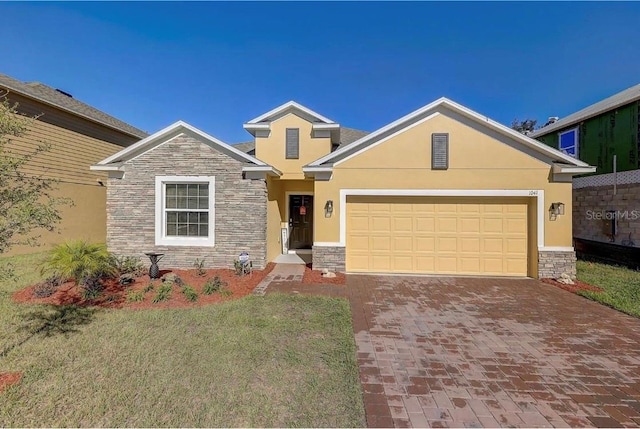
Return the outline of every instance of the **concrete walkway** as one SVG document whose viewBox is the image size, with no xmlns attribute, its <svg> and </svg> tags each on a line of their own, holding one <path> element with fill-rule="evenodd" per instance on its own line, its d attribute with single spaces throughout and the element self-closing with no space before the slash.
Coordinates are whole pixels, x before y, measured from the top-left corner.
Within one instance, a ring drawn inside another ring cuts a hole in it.
<svg viewBox="0 0 640 429">
<path fill-rule="evenodd" d="M 309 285 L 292 282 L 274 283 L 268 290 L 344 296 L 350 300 L 368 427 L 640 427 L 640 320 L 555 287 L 530 279 L 453 278 L 382 276 L 348 276 L 346 286 Z"/>
<path fill-rule="evenodd" d="M 278 263 L 274 268 L 255 288 L 252 295 L 262 296 L 266 294 L 267 289 L 272 282 L 289 282 L 300 283 L 304 277 L 305 265 L 302 263 Z"/>
</svg>

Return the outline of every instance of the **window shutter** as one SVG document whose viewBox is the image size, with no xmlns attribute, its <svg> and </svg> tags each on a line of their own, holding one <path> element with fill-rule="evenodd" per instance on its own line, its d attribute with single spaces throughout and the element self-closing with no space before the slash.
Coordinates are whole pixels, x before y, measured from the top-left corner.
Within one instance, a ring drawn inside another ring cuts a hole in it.
<svg viewBox="0 0 640 429">
<path fill-rule="evenodd" d="M 286 159 L 299 159 L 299 129 L 295 128 L 286 128 Z"/>
<path fill-rule="evenodd" d="M 446 133 L 432 133 L 432 169 L 437 170 L 444 170 L 448 169 L 448 151 L 449 135 Z"/>
</svg>

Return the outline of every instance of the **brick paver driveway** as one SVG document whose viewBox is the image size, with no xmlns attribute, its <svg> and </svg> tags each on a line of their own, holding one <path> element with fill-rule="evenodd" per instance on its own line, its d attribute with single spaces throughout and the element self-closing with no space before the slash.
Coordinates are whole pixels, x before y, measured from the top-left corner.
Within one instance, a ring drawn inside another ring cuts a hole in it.
<svg viewBox="0 0 640 429">
<path fill-rule="evenodd" d="M 368 276 L 348 276 L 347 287 L 323 286 L 316 291 L 350 298 L 368 426 L 540 427 L 545 426 L 640 426 L 640 321 L 578 296 L 534 280 Z M 302 292 L 314 291 L 309 286 L 298 284 L 295 288 Z"/>
</svg>

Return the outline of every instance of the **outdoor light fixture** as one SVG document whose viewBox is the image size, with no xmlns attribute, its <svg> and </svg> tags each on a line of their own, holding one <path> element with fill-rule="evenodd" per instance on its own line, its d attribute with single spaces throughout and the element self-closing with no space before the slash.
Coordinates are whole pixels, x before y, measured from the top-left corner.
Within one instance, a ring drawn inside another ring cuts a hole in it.
<svg viewBox="0 0 640 429">
<path fill-rule="evenodd" d="M 550 220 L 556 220 L 557 216 L 560 215 L 564 215 L 565 213 L 565 207 L 564 203 L 560 202 L 555 202 L 553 203 L 552 203 L 549 210 L 550 216 Z"/>
<path fill-rule="evenodd" d="M 325 217 L 331 217 L 331 216 L 333 212 L 333 201 L 331 200 L 327 200 L 327 201 L 324 208 L 325 208 Z"/>
</svg>

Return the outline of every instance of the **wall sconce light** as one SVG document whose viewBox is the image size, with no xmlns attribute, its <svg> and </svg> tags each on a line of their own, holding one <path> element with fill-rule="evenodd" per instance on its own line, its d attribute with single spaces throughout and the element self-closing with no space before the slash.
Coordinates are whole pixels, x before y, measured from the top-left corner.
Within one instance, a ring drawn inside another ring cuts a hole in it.
<svg viewBox="0 0 640 429">
<path fill-rule="evenodd" d="M 325 210 L 325 217 L 331 217 L 331 216 L 333 212 L 333 201 L 331 200 L 327 200 L 327 201 L 324 208 Z"/>
<path fill-rule="evenodd" d="M 556 220 L 557 216 L 560 215 L 564 215 L 565 213 L 565 207 L 564 203 L 559 202 L 555 202 L 553 203 L 552 203 L 549 210 L 550 216 L 550 220 Z"/>
</svg>

